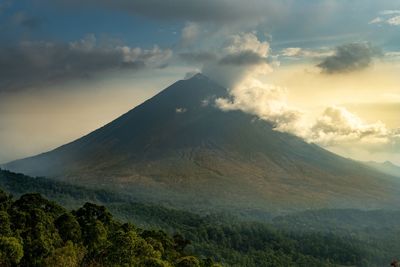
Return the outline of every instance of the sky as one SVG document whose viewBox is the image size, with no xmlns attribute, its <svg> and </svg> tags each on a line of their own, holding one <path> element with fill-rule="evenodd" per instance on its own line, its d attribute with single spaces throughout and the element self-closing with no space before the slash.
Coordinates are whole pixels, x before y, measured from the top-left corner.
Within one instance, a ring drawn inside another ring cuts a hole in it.
<svg viewBox="0 0 400 267">
<path fill-rule="evenodd" d="M 231 95 L 230 99 L 216 99 L 214 104 L 223 111 L 242 110 L 274 123 L 276 130 L 294 134 L 343 156 L 365 161 L 390 161 L 400 165 L 400 14 L 400 2 L 395 0 L 247 0 L 95 0 L 0 0 L 0 163 L 41 153 L 78 138 L 109 122 L 155 94 L 177 80 L 201 72 L 228 88 Z"/>
</svg>

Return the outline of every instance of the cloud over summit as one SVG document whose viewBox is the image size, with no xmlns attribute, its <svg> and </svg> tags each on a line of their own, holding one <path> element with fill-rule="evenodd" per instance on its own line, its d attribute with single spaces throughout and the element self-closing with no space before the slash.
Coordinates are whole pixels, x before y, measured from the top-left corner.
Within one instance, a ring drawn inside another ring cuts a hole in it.
<svg viewBox="0 0 400 267">
<path fill-rule="evenodd" d="M 227 88 L 232 88 L 250 77 L 255 77 L 258 75 L 264 75 L 272 71 L 272 68 L 268 62 L 270 47 L 268 42 L 259 40 L 256 34 L 252 32 L 241 32 L 243 33 L 234 34 L 227 36 L 219 49 L 212 52 L 216 55 L 215 60 L 210 60 L 203 63 L 202 70 L 204 74 L 217 81 Z"/>
</svg>

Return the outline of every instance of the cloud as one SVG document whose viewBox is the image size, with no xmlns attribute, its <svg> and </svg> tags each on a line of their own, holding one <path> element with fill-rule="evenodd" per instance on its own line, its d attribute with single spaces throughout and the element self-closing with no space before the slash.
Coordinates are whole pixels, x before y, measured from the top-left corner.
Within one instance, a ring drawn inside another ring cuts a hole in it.
<svg viewBox="0 0 400 267">
<path fill-rule="evenodd" d="M 188 110 L 186 108 L 180 107 L 178 108 L 176 108 L 175 111 L 177 113 L 184 113 Z"/>
<path fill-rule="evenodd" d="M 67 43 L 39 42 L 22 42 L 18 45 L 13 47 L 0 47 L 0 90 L 10 90 L 43 85 L 73 79 L 78 79 L 87 78 L 101 72 L 122 69 L 136 70 L 148 67 L 162 67 L 171 55 L 171 50 L 167 49 L 163 50 L 156 46 L 150 49 L 133 48 L 128 46 L 108 44 L 100 45 L 97 41 L 95 35 L 89 35 L 78 41 Z"/>
<path fill-rule="evenodd" d="M 238 87 L 231 91 L 232 99 L 219 98 L 214 102 L 222 111 L 240 110 L 246 113 L 254 115 L 261 119 L 272 123 L 275 130 L 292 134 L 304 139 L 308 142 L 315 143 L 321 146 L 344 152 L 347 148 L 372 153 L 397 153 L 400 148 L 400 129 L 389 129 L 382 122 L 368 123 L 364 122 L 361 118 L 342 107 L 334 106 L 328 107 L 316 118 L 312 120 L 307 120 L 312 114 L 290 107 L 285 99 L 286 91 L 274 85 L 256 84 Z"/>
<path fill-rule="evenodd" d="M 385 10 L 381 12 L 380 11 L 380 16 L 377 17 L 373 19 L 368 23 L 370 24 L 380 24 L 378 25 L 385 24 L 395 26 L 399 26 L 400 24 L 400 10 Z M 397 16 L 392 16 L 395 15 Z"/>
<path fill-rule="evenodd" d="M 288 47 L 290 48 L 286 48 L 282 50 L 281 55 L 289 57 L 298 56 L 302 54 L 302 48 L 296 47 Z"/>
<path fill-rule="evenodd" d="M 285 100 L 286 91 L 282 88 L 267 84 L 264 84 L 256 80 L 247 80 L 230 91 L 231 97 L 230 99 L 223 98 L 219 98 L 214 101 L 217 107 L 224 111 L 239 110 L 256 116 L 261 119 L 271 122 L 276 130 L 288 132 L 292 131 L 295 124 L 299 119 L 301 113 L 294 109 L 289 108 Z"/>
<path fill-rule="evenodd" d="M 43 21 L 41 18 L 33 16 L 28 15 L 26 12 L 16 12 L 12 17 L 12 22 L 17 25 L 24 27 L 29 30 L 34 30 L 40 28 L 43 22 Z"/>
<path fill-rule="evenodd" d="M 308 135 L 303 137 L 308 141 L 313 142 L 327 148 L 336 153 L 363 160 L 372 160 L 370 159 L 380 160 L 390 158 L 398 160 L 397 154 L 400 149 L 400 129 L 389 129 L 382 122 L 368 123 L 364 122 L 361 118 L 342 107 L 333 106 L 325 109 L 325 110 L 308 131 Z"/>
<path fill-rule="evenodd" d="M 245 4 L 239 0 L 204 0 L 200 1 L 194 0 L 171 0 L 167 1 L 163 0 L 87 0 L 57 0 L 58 3 L 75 7 L 100 7 L 122 11 L 155 19 L 164 20 L 181 20 L 197 22 L 219 22 L 251 20 L 256 20 L 268 15 L 277 14 L 279 10 L 284 4 L 277 1 L 250 0 Z"/>
<path fill-rule="evenodd" d="M 185 58 L 194 60 L 202 64 L 202 72 L 211 78 L 229 89 L 230 97 L 214 99 L 212 103 L 207 99 L 201 104 L 205 105 L 214 104 L 223 111 L 240 110 L 257 116 L 261 119 L 271 122 L 276 130 L 287 131 L 294 125 L 300 115 L 298 111 L 288 107 L 285 100 L 286 90 L 272 85 L 262 83 L 259 78 L 272 72 L 269 56 L 270 47 L 268 42 L 259 40 L 255 32 L 244 32 L 227 36 L 222 42 L 221 46 L 217 50 L 204 53 L 197 53 L 180 54 Z"/>
<path fill-rule="evenodd" d="M 387 20 L 387 22 L 389 25 L 393 25 L 396 26 L 400 25 L 400 16 L 396 16 L 394 17 L 393 17 Z"/>
<path fill-rule="evenodd" d="M 197 74 L 199 74 L 199 71 L 190 71 L 185 74 L 183 79 L 186 80 L 190 79 L 196 75 Z"/>
<path fill-rule="evenodd" d="M 356 142 L 374 144 L 384 144 L 389 142 L 391 137 L 391 133 L 384 124 L 380 122 L 369 124 L 362 121 L 359 117 L 342 107 L 333 106 L 325 109 L 321 116 L 319 117 L 311 128 L 309 139 L 312 141 L 325 146 L 334 145 L 352 142 Z"/>
<path fill-rule="evenodd" d="M 220 64 L 225 65 L 234 65 L 238 66 L 255 65 L 262 64 L 267 62 L 267 58 L 264 57 L 253 51 L 249 50 L 245 51 L 244 51 L 232 54 L 229 54 L 222 58 L 219 62 Z"/>
<path fill-rule="evenodd" d="M 214 61 L 218 58 L 216 54 L 212 52 L 200 51 L 194 51 L 190 52 L 182 52 L 177 55 L 184 61 L 188 63 L 201 64 L 205 63 L 209 61 Z"/>
<path fill-rule="evenodd" d="M 197 23 L 189 22 L 188 21 L 182 30 L 180 44 L 182 47 L 186 47 L 191 45 L 195 43 L 195 42 L 198 38 L 201 32 L 200 27 Z"/>
<path fill-rule="evenodd" d="M 385 21 L 384 20 L 384 19 L 380 17 L 377 17 L 373 19 L 368 23 L 371 24 L 377 24 Z"/>
<path fill-rule="evenodd" d="M 268 41 L 260 41 L 254 32 L 240 33 L 227 36 L 218 50 L 213 52 L 216 55 L 218 55 L 216 59 L 205 62 L 202 67 L 202 72 L 206 75 L 228 88 L 232 88 L 250 77 L 255 78 L 259 75 L 264 75 L 271 72 L 272 68 L 269 63 L 269 53 L 270 47 Z"/>
<path fill-rule="evenodd" d="M 385 24 L 395 26 L 399 26 L 400 24 L 400 16 L 393 16 L 395 17 L 387 18 L 377 17 L 370 21 L 369 24 Z"/>
<path fill-rule="evenodd" d="M 385 10 L 379 13 L 382 15 L 387 15 L 400 14 L 400 10 Z"/>
<path fill-rule="evenodd" d="M 330 74 L 339 73 L 343 73 L 361 70 L 369 67 L 373 59 L 373 58 L 381 56 L 381 52 L 378 48 L 374 47 L 367 43 L 351 43 L 336 47 L 334 54 L 325 58 L 322 62 L 317 65 L 324 73 Z"/>
<path fill-rule="evenodd" d="M 335 52 L 330 49 L 326 48 L 312 49 L 305 49 L 298 47 L 290 47 L 284 49 L 280 52 L 279 56 L 282 56 L 292 58 L 318 58 L 332 56 Z"/>
</svg>

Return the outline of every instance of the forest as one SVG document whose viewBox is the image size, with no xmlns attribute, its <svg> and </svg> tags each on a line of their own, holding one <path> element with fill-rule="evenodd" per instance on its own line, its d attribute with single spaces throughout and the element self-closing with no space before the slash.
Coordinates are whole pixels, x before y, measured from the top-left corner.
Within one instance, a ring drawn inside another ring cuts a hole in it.
<svg viewBox="0 0 400 267">
<path fill-rule="evenodd" d="M 394 241 L 400 232 L 397 223 L 400 216 L 400 212 L 381 211 L 327 210 L 313 211 L 277 216 L 270 220 L 244 219 L 230 214 L 210 213 L 206 215 L 167 207 L 154 203 L 143 204 L 110 192 L 98 191 L 41 178 L 35 178 L 0 170 L 1 203 L 0 256 L 1 266 L 261 266 L 384 266 L 389 264 L 399 250 Z"/>
<path fill-rule="evenodd" d="M 169 236 L 162 231 L 140 229 L 129 223 L 121 223 L 115 220 L 105 207 L 90 203 L 87 203 L 80 208 L 71 212 L 36 193 L 26 194 L 14 201 L 6 192 L 0 190 L 0 266 L 122 266 L 218 266 L 209 259 L 201 259 L 184 253 L 185 246 L 190 242 L 179 235 Z"/>
</svg>

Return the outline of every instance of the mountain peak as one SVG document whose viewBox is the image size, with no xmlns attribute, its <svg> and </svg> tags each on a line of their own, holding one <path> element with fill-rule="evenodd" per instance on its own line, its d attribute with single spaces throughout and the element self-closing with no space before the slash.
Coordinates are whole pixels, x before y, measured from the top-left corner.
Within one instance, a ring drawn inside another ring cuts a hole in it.
<svg viewBox="0 0 400 267">
<path fill-rule="evenodd" d="M 218 97 L 228 97 L 228 90 L 206 76 L 200 73 L 197 73 L 192 77 L 188 79 L 180 80 L 176 82 L 152 98 L 151 100 L 161 101 L 165 104 L 193 105 L 198 106 L 196 105 L 200 104 L 205 101 L 209 102 Z"/>
<path fill-rule="evenodd" d="M 186 78 L 184 79 L 187 80 L 198 80 L 196 79 L 210 80 L 209 78 L 200 72 L 199 72 L 197 73 L 196 73 L 193 75 Z"/>
<path fill-rule="evenodd" d="M 400 167 L 398 166 L 392 162 L 390 161 L 385 161 L 384 160 L 383 165 L 387 166 Z"/>
<path fill-rule="evenodd" d="M 272 124 L 240 111 L 223 112 L 214 105 L 216 98 L 229 96 L 227 89 L 200 73 L 189 79 L 176 82 L 158 94 L 110 123 L 79 139 L 49 152 L 40 155 L 6 164 L 7 169 L 37 176 L 49 176 L 89 186 L 111 187 L 148 200 L 158 200 L 206 207 L 210 204 L 223 207 L 254 207 L 264 209 L 280 207 L 289 209 L 307 207 L 363 207 L 370 208 L 400 203 L 395 196 L 399 195 L 397 183 L 383 183 L 384 175 L 358 163 L 344 159 L 317 146 L 308 144 L 298 137 L 274 130 Z"/>
<path fill-rule="evenodd" d="M 191 79 L 199 79 L 210 80 L 208 77 L 203 74 L 199 72 L 200 73 L 195 74 Z"/>
</svg>

